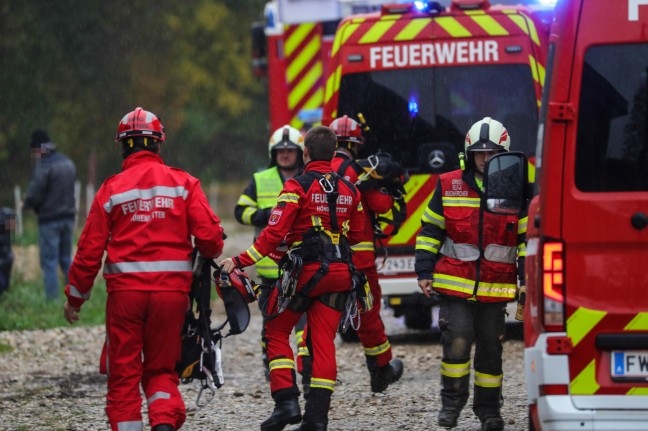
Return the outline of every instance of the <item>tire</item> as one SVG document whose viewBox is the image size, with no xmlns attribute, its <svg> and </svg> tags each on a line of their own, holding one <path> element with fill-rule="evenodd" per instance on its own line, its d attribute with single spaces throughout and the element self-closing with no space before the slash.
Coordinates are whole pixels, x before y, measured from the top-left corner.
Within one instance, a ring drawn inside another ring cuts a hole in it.
<svg viewBox="0 0 648 431">
<path fill-rule="evenodd" d="M 432 315 L 430 306 L 410 306 L 404 311 L 405 323 L 406 327 L 410 329 L 431 329 L 432 321 Z"/>
</svg>

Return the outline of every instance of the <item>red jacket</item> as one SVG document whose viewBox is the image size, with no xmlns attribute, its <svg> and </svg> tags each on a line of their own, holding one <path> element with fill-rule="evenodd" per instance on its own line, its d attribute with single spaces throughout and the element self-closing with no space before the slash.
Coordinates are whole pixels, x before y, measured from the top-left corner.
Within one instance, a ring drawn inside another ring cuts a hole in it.
<svg viewBox="0 0 648 431">
<path fill-rule="evenodd" d="M 392 207 L 394 202 L 392 197 L 388 194 L 376 189 L 362 191 L 361 196 L 364 211 L 365 227 L 363 233 L 362 239 L 357 245 L 353 247 L 353 263 L 358 270 L 370 268 L 375 266 L 375 251 L 374 244 L 373 215 L 387 213 Z M 331 163 L 333 170 L 355 185 L 358 180 L 358 173 L 357 169 L 362 169 L 353 162 L 348 165 L 344 173 L 339 172 L 340 167 L 346 160 L 350 160 L 349 156 L 337 150 Z"/>
<path fill-rule="evenodd" d="M 517 287 L 516 272 L 523 274 L 523 264 L 525 252 L 526 214 L 521 217 L 514 215 L 500 215 L 481 210 L 482 198 L 471 171 L 458 170 L 440 175 L 434 194 L 422 219 L 423 227 L 417 238 L 417 273 L 425 272 L 425 278 L 430 262 L 420 258 L 425 253 L 437 253 L 441 256 L 434 266 L 433 287 L 438 293 L 461 298 L 474 298 L 481 302 L 507 302 L 514 299 Z M 471 179 L 472 184 L 466 183 L 466 178 Z"/>
<path fill-rule="evenodd" d="M 213 258 L 220 255 L 223 247 L 222 230 L 219 219 L 212 211 L 198 180 L 182 170 L 166 166 L 160 156 L 148 151 L 141 151 L 127 157 L 122 166 L 122 172 L 107 179 L 96 194 L 83 231 L 79 239 L 77 252 L 69 272 L 69 281 L 66 292 L 70 305 L 78 307 L 88 298 L 105 250 L 107 254 L 104 266 L 104 275 L 108 292 L 122 290 L 173 290 L 189 292 L 192 274 L 191 269 L 192 235 L 199 250 L 206 257 Z"/>
<path fill-rule="evenodd" d="M 296 242 L 301 241 L 304 233 L 314 225 L 315 220 L 320 220 L 323 227 L 330 230 L 331 226 L 330 217 L 326 195 L 317 180 L 313 180 L 305 190 L 299 181 L 304 179 L 306 172 L 313 171 L 324 174 L 332 171 L 331 163 L 327 161 L 312 161 L 306 166 L 302 175 L 287 180 L 277 200 L 277 206 L 273 209 L 267 226 L 252 246 L 235 258 L 238 267 L 244 267 L 252 265 L 265 256 L 272 255 L 285 238 L 286 243 L 289 247 Z M 363 240 L 364 220 L 360 193 L 355 187 L 342 181 L 338 181 L 337 219 L 339 228 L 352 245 Z M 330 269 L 343 264 L 344 263 L 333 263 Z"/>
</svg>

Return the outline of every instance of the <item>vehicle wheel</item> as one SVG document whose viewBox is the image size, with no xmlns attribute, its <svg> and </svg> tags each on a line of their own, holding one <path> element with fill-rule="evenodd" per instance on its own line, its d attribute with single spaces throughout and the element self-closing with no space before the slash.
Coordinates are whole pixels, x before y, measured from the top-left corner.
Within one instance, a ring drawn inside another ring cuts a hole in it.
<svg viewBox="0 0 648 431">
<path fill-rule="evenodd" d="M 343 342 L 360 342 L 359 337 L 357 333 L 353 328 L 349 327 L 344 333 L 340 333 L 340 336 Z"/>
<path fill-rule="evenodd" d="M 412 306 L 405 310 L 404 314 L 405 318 L 405 324 L 407 328 L 414 329 L 431 329 L 432 319 L 431 307 L 427 306 Z"/>
</svg>

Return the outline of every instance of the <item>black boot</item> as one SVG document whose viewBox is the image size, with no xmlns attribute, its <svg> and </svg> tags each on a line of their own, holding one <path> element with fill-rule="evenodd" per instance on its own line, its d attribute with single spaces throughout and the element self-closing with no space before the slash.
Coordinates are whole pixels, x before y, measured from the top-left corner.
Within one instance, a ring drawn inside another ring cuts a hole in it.
<svg viewBox="0 0 648 431">
<path fill-rule="evenodd" d="M 381 367 L 370 369 L 371 387 L 372 392 L 384 392 L 390 384 L 395 382 L 400 379 L 403 373 L 403 362 L 399 359 L 393 359 L 388 365 Z"/>
<path fill-rule="evenodd" d="M 302 372 L 301 370 L 303 393 L 304 399 L 307 399 L 310 393 L 311 380 L 312 372 L 312 360 L 311 356 L 302 356 L 301 360 L 302 362 Z"/>
<path fill-rule="evenodd" d="M 328 424 L 324 423 L 302 422 L 301 426 L 293 431 L 327 431 L 327 425 Z"/>
<path fill-rule="evenodd" d="M 308 399 L 306 403 L 304 416 L 302 424 L 298 430 L 303 431 L 316 431 L 327 430 L 328 418 L 328 413 L 330 406 L 332 391 L 327 389 L 319 388 L 312 388 Z"/>
<path fill-rule="evenodd" d="M 500 415 L 498 414 L 488 417 L 482 418 L 481 422 L 482 424 L 482 431 L 499 431 L 504 430 L 504 422 Z"/>
<path fill-rule="evenodd" d="M 280 400 L 275 400 L 275 407 L 270 417 L 261 424 L 260 431 L 280 431 L 284 429 L 284 427 L 290 424 L 296 424 L 300 422 L 302 418 L 297 397 Z"/>
<path fill-rule="evenodd" d="M 168 424 L 159 424 L 159 425 L 154 426 L 152 431 L 176 431 L 174 427 L 172 425 Z"/>
<path fill-rule="evenodd" d="M 438 426 L 446 428 L 453 428 L 457 426 L 458 419 L 460 412 L 459 410 L 446 407 L 443 407 L 438 416 Z"/>
</svg>

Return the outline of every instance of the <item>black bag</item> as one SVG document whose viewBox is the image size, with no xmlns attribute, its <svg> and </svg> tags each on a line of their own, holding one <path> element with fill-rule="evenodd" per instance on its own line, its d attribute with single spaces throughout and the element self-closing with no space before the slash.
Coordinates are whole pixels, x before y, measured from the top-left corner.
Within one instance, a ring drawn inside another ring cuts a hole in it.
<svg viewBox="0 0 648 431">
<path fill-rule="evenodd" d="M 15 213 L 11 208 L 3 207 L 0 210 L 0 294 L 9 289 L 9 286 L 14 257 L 11 246 L 12 232 L 14 230 L 15 218 Z"/>
<path fill-rule="evenodd" d="M 182 332 L 181 360 L 176 363 L 176 371 L 182 383 L 189 383 L 196 379 L 201 381 L 201 388 L 196 399 L 196 406 L 205 407 L 213 398 L 216 390 L 224 384 L 224 380 L 221 365 L 221 350 L 222 340 L 231 335 L 242 333 L 247 328 L 250 318 L 249 310 L 245 302 L 240 295 L 229 295 L 235 290 L 221 287 L 221 291 L 229 293 L 223 296 L 227 317 L 226 321 L 215 328 L 211 328 L 211 292 L 212 288 L 211 267 L 218 268 L 214 274 L 216 279 L 220 279 L 220 270 L 211 259 L 204 259 L 195 251 L 192 286 L 189 297 L 190 301 L 190 307 L 186 314 Z M 206 400 L 202 402 L 202 393 L 206 388 L 210 394 Z M 230 328 L 225 336 L 221 331 L 229 322 Z"/>
</svg>

